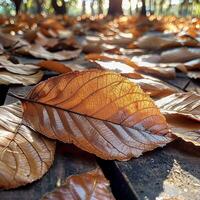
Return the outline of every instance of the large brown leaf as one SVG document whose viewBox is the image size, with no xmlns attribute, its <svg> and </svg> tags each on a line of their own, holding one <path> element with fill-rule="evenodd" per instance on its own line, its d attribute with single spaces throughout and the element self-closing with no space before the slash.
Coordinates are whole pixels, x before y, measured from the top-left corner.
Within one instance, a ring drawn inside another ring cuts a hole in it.
<svg viewBox="0 0 200 200">
<path fill-rule="evenodd" d="M 80 55 L 81 51 L 80 49 L 71 51 L 70 50 L 68 51 L 64 50 L 56 52 L 53 53 L 48 51 L 43 47 L 37 44 L 33 45 L 31 45 L 23 47 L 18 50 L 17 49 L 17 53 L 24 55 L 30 55 L 36 58 L 40 58 L 50 60 L 69 60 L 78 57 Z"/>
<path fill-rule="evenodd" d="M 52 141 L 40 135 L 29 128 L 22 124 L 22 109 L 21 104 L 15 104 L 3 106 L 0 107 L 0 188 L 6 188 L 4 189 L 14 188 L 30 183 L 42 177 L 47 171 L 51 165 L 54 159 L 55 146 L 55 142 Z"/>
<path fill-rule="evenodd" d="M 185 93 L 178 93 L 168 96 L 157 101 L 156 104 L 161 110 L 163 113 L 170 114 L 175 114 L 191 118 L 200 122 L 200 95 L 191 92 L 187 92 Z"/>
<path fill-rule="evenodd" d="M 170 137 L 170 133 L 165 119 L 148 95 L 143 92 L 140 87 L 120 75 L 116 73 L 97 70 L 80 72 L 74 72 L 55 77 L 48 80 L 37 85 L 25 99 L 22 99 L 24 111 L 24 118 L 27 124 L 39 132 L 51 138 L 69 143 L 73 143 L 82 149 L 95 154 L 104 159 L 110 159 L 127 160 L 133 157 L 138 157 L 144 152 L 149 151 L 157 147 L 162 146 L 171 141 Z"/>
<path fill-rule="evenodd" d="M 37 83 L 41 80 L 43 76 L 43 72 L 41 71 L 39 71 L 33 74 L 27 75 L 16 74 L 3 70 L 1 70 L 0 73 L 0 85 L 2 84 L 6 85 L 13 84 L 21 84 L 26 85 L 24 86 L 31 85 Z"/>
<path fill-rule="evenodd" d="M 52 191 L 52 192 L 48 193 L 41 198 L 41 200 L 79 200 L 77 199 L 84 200 L 113 200 L 115 199 L 110 190 L 109 186 L 109 182 L 104 176 L 102 172 L 98 167 L 97 169 L 81 174 L 77 175 L 73 175 L 67 178 L 63 184 L 59 187 Z"/>
</svg>

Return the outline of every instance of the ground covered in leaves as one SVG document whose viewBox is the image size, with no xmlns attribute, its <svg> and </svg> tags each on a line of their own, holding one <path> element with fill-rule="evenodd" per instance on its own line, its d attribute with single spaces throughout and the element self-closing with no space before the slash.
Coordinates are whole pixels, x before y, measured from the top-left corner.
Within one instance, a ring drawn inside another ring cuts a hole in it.
<svg viewBox="0 0 200 200">
<path fill-rule="evenodd" d="M 7 189 L 15 188 L 32 182 L 42 177 L 48 170 L 53 163 L 56 144 L 56 140 L 65 143 L 71 143 L 81 149 L 106 160 L 113 160 L 126 161 L 137 158 L 147 151 L 151 151 L 158 147 L 163 147 L 174 140 L 181 139 L 198 147 L 200 146 L 200 91 L 198 86 L 191 92 L 185 92 L 167 83 L 166 80 L 175 79 L 177 74 L 181 72 L 186 77 L 196 80 L 200 79 L 200 20 L 196 18 L 159 17 L 153 16 L 147 17 L 137 16 L 112 18 L 100 16 L 92 17 L 83 16 L 75 18 L 66 16 L 54 16 L 44 17 L 40 15 L 34 17 L 24 14 L 19 14 L 16 18 L 0 17 L 0 85 L 13 85 L 20 84 L 26 86 L 35 85 L 28 95 L 10 94 L 19 100 L 18 103 L 0 106 L 0 188 Z M 95 170 L 67 178 L 65 182 L 51 193 L 44 195 L 43 199 L 114 199 L 109 187 L 109 183 L 99 168 Z M 43 75 L 48 71 L 54 71 L 54 77 L 43 81 Z M 23 61 L 28 59 L 29 63 Z"/>
</svg>

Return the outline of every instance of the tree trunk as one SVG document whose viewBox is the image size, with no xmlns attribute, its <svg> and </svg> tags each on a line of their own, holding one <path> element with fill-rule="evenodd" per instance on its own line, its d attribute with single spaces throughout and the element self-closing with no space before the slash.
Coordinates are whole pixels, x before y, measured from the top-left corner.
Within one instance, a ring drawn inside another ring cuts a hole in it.
<svg viewBox="0 0 200 200">
<path fill-rule="evenodd" d="M 131 0 L 129 0 L 129 6 L 130 4 L 129 10 L 129 14 L 132 15 L 132 11 Z"/>
<path fill-rule="evenodd" d="M 51 2 L 52 6 L 54 9 L 56 15 L 60 15 L 58 14 L 62 15 L 66 14 L 67 10 L 66 8 L 65 1 L 63 0 L 61 0 L 62 4 L 60 5 L 58 5 L 57 0 L 52 0 Z"/>
<path fill-rule="evenodd" d="M 109 0 L 109 4 L 108 15 L 117 16 L 118 15 L 122 15 L 123 14 L 122 7 L 122 0 Z"/>
<path fill-rule="evenodd" d="M 90 5 L 91 9 L 91 15 L 95 15 L 94 6 L 94 2 L 96 1 L 92 0 L 92 1 Z"/>
<path fill-rule="evenodd" d="M 22 2 L 22 0 L 13 0 L 14 4 L 15 4 L 16 14 L 18 14 L 19 13 Z"/>
<path fill-rule="evenodd" d="M 169 0 L 169 4 L 166 10 L 168 15 L 169 11 L 170 12 L 172 5 L 172 4 L 171 0 Z"/>
<path fill-rule="evenodd" d="M 153 6 L 154 4 L 153 14 L 155 14 L 157 10 L 157 5 L 156 0 L 154 0 Z"/>
<path fill-rule="evenodd" d="M 149 9 L 151 15 L 152 13 L 152 0 L 149 0 Z"/>
<path fill-rule="evenodd" d="M 147 16 L 146 15 L 146 5 L 145 0 L 142 0 L 142 4 L 141 15 Z"/>
<path fill-rule="evenodd" d="M 139 0 L 137 0 L 136 9 L 135 10 L 137 14 L 139 12 L 138 1 Z"/>
<path fill-rule="evenodd" d="M 39 15 L 43 10 L 43 6 L 42 8 L 43 2 L 43 0 L 36 0 L 36 4 L 37 8 L 36 11 Z"/>
<path fill-rule="evenodd" d="M 98 14 L 103 14 L 103 0 L 99 0 L 98 3 Z"/>
<path fill-rule="evenodd" d="M 83 16 L 86 12 L 86 0 L 82 0 L 82 14 Z"/>
<path fill-rule="evenodd" d="M 163 12 L 163 8 L 164 0 L 161 0 L 160 4 L 159 5 L 159 14 L 162 14 Z"/>
</svg>

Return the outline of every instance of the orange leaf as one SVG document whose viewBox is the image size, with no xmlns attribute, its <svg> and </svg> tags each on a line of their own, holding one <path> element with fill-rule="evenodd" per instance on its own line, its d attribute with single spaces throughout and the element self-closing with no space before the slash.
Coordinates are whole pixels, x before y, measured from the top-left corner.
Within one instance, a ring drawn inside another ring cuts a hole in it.
<svg viewBox="0 0 200 200">
<path fill-rule="evenodd" d="M 22 99 L 24 111 L 24 119 L 27 124 L 39 132 L 51 138 L 69 143 L 73 143 L 82 149 L 105 159 L 110 159 L 127 160 L 133 157 L 138 157 L 144 152 L 149 151 L 157 147 L 162 146 L 171 141 L 170 134 L 165 118 L 160 112 L 150 97 L 142 91 L 139 86 L 131 82 L 127 79 L 116 73 L 97 70 L 90 70 L 92 71 L 75 72 L 64 74 L 60 76 L 52 78 L 37 85 L 24 100 Z"/>
<path fill-rule="evenodd" d="M 70 68 L 65 66 L 65 64 L 50 60 L 46 60 L 48 61 L 42 61 L 36 64 L 39 66 L 45 69 L 53 71 L 60 73 L 67 73 L 72 71 Z"/>
</svg>

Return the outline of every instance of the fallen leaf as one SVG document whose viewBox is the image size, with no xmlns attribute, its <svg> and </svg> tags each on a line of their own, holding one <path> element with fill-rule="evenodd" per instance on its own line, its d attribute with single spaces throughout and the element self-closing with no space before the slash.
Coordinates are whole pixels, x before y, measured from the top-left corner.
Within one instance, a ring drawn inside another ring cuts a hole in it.
<svg viewBox="0 0 200 200">
<path fill-rule="evenodd" d="M 56 52 L 53 53 L 48 51 L 43 47 L 37 44 L 33 44 L 35 45 L 31 45 L 23 47 L 17 50 L 16 52 L 21 55 L 30 55 L 36 58 L 40 58 L 50 60 L 60 60 L 58 61 L 65 60 L 69 60 L 75 58 L 76 58 L 80 55 L 81 51 L 79 48 L 78 50 L 68 51 L 64 50 Z"/>
<path fill-rule="evenodd" d="M 158 50 L 168 48 L 177 47 L 181 46 L 180 42 L 178 42 L 176 38 L 173 36 L 169 36 L 165 34 L 148 34 L 150 35 L 145 35 L 141 37 L 137 40 L 137 44 L 139 47 L 140 48 L 150 50 Z"/>
<path fill-rule="evenodd" d="M 113 200 L 115 199 L 110 190 L 109 186 L 109 182 L 104 176 L 102 172 L 98 167 L 97 169 L 81 174 L 77 175 L 73 175 L 67 178 L 63 184 L 59 187 L 55 189 L 51 192 L 44 195 L 41 199 L 42 200 L 75 200 L 79 199 L 81 200 L 85 199 L 90 200 Z"/>
<path fill-rule="evenodd" d="M 0 70 L 0 85 L 3 84 L 3 85 L 16 84 L 22 84 L 26 86 L 29 85 L 35 84 L 39 82 L 42 78 L 43 76 L 43 72 L 41 71 L 37 71 L 36 73 L 28 75 L 16 74 L 3 70 Z"/>
<path fill-rule="evenodd" d="M 25 64 L 20 63 L 16 64 L 15 64 L 10 61 L 4 56 L 0 56 L 0 69 L 2 68 L 8 70 L 6 71 L 11 72 L 15 74 L 27 75 L 31 75 L 37 72 L 41 68 L 35 65 Z M 1 70 L 0 72 L 1 74 Z"/>
<path fill-rule="evenodd" d="M 195 59 L 187 62 L 185 63 L 184 64 L 188 70 L 195 70 L 199 69 L 200 71 L 200 57 L 199 59 Z"/>
<path fill-rule="evenodd" d="M 200 71 L 189 71 L 191 72 L 187 72 L 187 76 L 190 78 L 195 79 L 200 79 Z"/>
<path fill-rule="evenodd" d="M 24 111 L 24 119 L 27 125 L 33 128 L 39 132 L 51 138 L 59 140 L 68 143 L 72 143 L 84 150 L 95 154 L 104 159 L 110 159 L 127 160 L 131 158 L 140 156 L 143 152 L 152 150 L 157 147 L 162 146 L 171 141 L 170 134 L 166 121 L 164 117 L 149 96 L 142 91 L 139 86 L 131 82 L 127 79 L 116 73 L 97 70 L 90 70 L 92 71 L 75 72 L 64 74 L 60 76 L 52 78 L 37 85 L 26 98 L 22 99 Z"/>
<path fill-rule="evenodd" d="M 139 73 L 148 74 L 153 76 L 160 77 L 167 79 L 174 79 L 176 75 L 175 70 L 174 68 L 165 68 L 146 66 L 142 66 L 136 65 L 138 66 L 133 68 L 132 66 L 137 64 L 134 63 L 130 65 L 127 64 L 122 61 L 123 62 L 113 61 L 95 61 L 95 63 L 97 63 L 99 67 L 103 69 L 110 70 L 120 73 L 126 74 L 135 73 Z"/>
<path fill-rule="evenodd" d="M 52 164 L 54 159 L 55 146 L 55 142 L 52 141 L 44 137 L 22 124 L 22 109 L 21 104 L 17 103 L 0 107 L 0 188 L 9 189 L 18 187 L 32 182 L 40 178 L 47 172 L 49 168 Z"/>
<path fill-rule="evenodd" d="M 172 134 L 186 141 L 187 142 L 192 142 L 194 145 L 199 146 L 200 146 L 200 123 L 196 121 L 189 118 L 187 118 L 184 116 L 179 115 L 175 114 L 165 114 L 165 116 L 169 125 L 170 129 L 172 130 Z"/>
<path fill-rule="evenodd" d="M 132 59 L 133 63 L 134 62 L 139 66 L 143 68 L 145 67 L 148 68 L 154 68 L 159 70 L 163 70 L 164 71 L 163 73 L 167 70 L 171 69 L 172 72 L 174 72 L 174 78 L 175 76 L 175 68 L 181 71 L 182 72 L 187 73 L 187 67 L 182 63 L 161 63 L 161 56 L 157 54 L 147 54 L 149 55 L 135 56 Z"/>
<path fill-rule="evenodd" d="M 22 39 L 17 36 L 11 36 L 13 35 L 2 33 L 0 30 L 0 42 L 3 46 L 5 48 L 17 48 L 28 45 L 28 43 Z"/>
<path fill-rule="evenodd" d="M 45 69 L 53 71 L 60 73 L 67 73 L 72 71 L 69 67 L 65 66 L 65 64 L 50 60 L 46 61 L 42 61 L 36 64 L 39 66 Z"/>
<path fill-rule="evenodd" d="M 200 95 L 199 95 L 195 93 L 187 92 L 189 93 L 177 93 L 164 98 L 160 100 L 156 101 L 156 105 L 161 108 L 162 113 L 164 114 L 166 118 L 170 128 L 175 136 L 179 137 L 188 142 L 192 142 L 195 145 L 200 146 Z"/>
<path fill-rule="evenodd" d="M 178 91 L 178 89 L 158 79 L 143 75 L 143 78 L 141 78 L 130 80 L 132 81 L 139 85 L 144 91 L 144 92 L 149 93 L 151 97 L 158 98 L 170 95 L 170 94 L 177 93 Z"/>
<path fill-rule="evenodd" d="M 173 62 L 176 63 L 183 63 L 194 59 L 198 59 L 200 56 L 200 48 L 193 48 L 181 47 L 183 48 L 178 48 L 170 50 L 165 51 L 161 53 L 161 58 L 160 62 L 167 63 Z"/>
<path fill-rule="evenodd" d="M 156 105 L 161 109 L 162 113 L 169 114 L 174 114 L 187 117 L 198 121 L 200 122 L 200 95 L 191 92 L 187 92 L 185 93 L 176 93 L 156 101 Z"/>
</svg>

